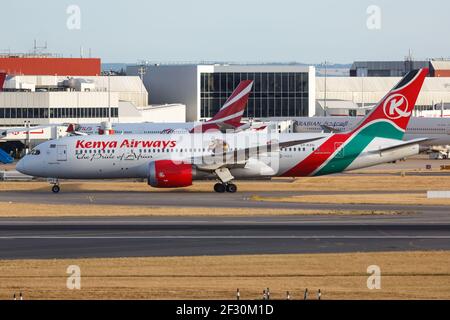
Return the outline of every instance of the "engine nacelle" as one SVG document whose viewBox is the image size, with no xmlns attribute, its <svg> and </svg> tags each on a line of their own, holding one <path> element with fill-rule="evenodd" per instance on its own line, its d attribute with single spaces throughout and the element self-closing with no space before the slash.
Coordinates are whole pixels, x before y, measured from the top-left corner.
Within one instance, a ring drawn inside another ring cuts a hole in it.
<svg viewBox="0 0 450 320">
<path fill-rule="evenodd" d="M 160 188 L 169 188 L 186 187 L 192 185 L 193 173 L 193 169 L 191 164 L 179 163 L 175 163 L 171 160 L 158 160 L 150 163 L 149 167 L 148 184 L 153 187 Z"/>
</svg>

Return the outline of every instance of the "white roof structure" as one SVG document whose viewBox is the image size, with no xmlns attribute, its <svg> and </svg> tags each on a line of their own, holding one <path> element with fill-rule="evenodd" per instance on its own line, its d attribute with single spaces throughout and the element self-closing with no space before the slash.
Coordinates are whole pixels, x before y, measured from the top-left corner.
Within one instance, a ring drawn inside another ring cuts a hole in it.
<svg viewBox="0 0 450 320">
<path fill-rule="evenodd" d="M 93 87 L 88 91 L 103 92 L 108 92 L 108 87 L 111 93 L 116 92 L 119 94 L 119 100 L 131 102 L 137 106 L 146 106 L 148 103 L 148 93 L 140 78 L 137 76 L 88 76 L 78 77 L 56 76 L 12 76 L 7 78 L 4 87 L 7 89 L 30 89 L 34 92 L 36 87 L 56 87 L 64 81 L 72 79 L 81 82 L 92 83 Z"/>
<path fill-rule="evenodd" d="M 436 70 L 450 70 L 450 60 L 431 60 L 430 63 L 432 67 Z"/>
<path fill-rule="evenodd" d="M 326 80 L 326 91 L 327 100 L 345 100 L 360 104 L 373 104 L 377 102 L 400 81 L 401 77 L 328 77 Z M 444 77 L 427 77 L 418 98 L 416 105 L 429 106 L 442 102 L 450 102 L 450 78 Z M 325 92 L 325 77 L 316 77 L 316 101 L 324 100 Z"/>
</svg>

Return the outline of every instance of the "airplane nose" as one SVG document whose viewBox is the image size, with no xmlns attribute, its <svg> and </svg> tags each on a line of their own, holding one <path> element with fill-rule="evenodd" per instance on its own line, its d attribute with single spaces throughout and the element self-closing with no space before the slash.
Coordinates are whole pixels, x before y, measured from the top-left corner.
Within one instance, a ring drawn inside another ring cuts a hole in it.
<svg viewBox="0 0 450 320">
<path fill-rule="evenodd" d="M 26 164 L 26 157 L 28 156 L 23 157 L 21 160 L 20 159 L 16 166 L 16 170 L 23 174 L 26 174 L 26 167 L 25 162 Z"/>
</svg>

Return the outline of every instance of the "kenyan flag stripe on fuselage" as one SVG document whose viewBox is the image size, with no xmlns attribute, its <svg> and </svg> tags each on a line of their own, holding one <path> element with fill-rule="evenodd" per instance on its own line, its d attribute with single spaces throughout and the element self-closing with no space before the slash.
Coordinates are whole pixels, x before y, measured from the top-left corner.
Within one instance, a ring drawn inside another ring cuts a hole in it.
<svg viewBox="0 0 450 320">
<path fill-rule="evenodd" d="M 379 121 L 374 121 L 366 125 L 356 133 L 351 135 L 347 140 L 335 153 L 333 157 L 332 157 L 315 171 L 310 174 L 314 175 L 322 175 L 340 172 L 345 170 L 363 151 L 372 141 L 376 137 L 377 137 L 401 140 L 403 136 L 404 132 L 390 121 L 381 120 Z"/>
</svg>

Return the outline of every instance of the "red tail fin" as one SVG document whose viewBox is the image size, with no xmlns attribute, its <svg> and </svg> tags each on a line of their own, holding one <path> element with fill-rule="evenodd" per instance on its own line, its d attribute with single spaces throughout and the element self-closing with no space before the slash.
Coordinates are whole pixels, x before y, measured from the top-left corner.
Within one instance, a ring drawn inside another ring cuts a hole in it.
<svg viewBox="0 0 450 320">
<path fill-rule="evenodd" d="M 66 132 L 69 133 L 73 133 L 76 131 L 75 124 L 71 123 L 70 123 L 67 128 Z"/>
<path fill-rule="evenodd" d="M 370 122 L 381 119 L 389 120 L 394 123 L 397 127 L 403 131 L 405 131 L 413 111 L 415 104 L 423 83 L 428 73 L 428 68 L 423 68 L 418 70 L 414 70 L 408 73 L 372 110 L 353 131 L 356 131 Z"/>
<path fill-rule="evenodd" d="M 3 91 L 3 88 L 4 82 L 6 78 L 6 73 L 2 72 L 0 72 L 0 91 Z"/>
<path fill-rule="evenodd" d="M 249 80 L 244 80 L 246 81 L 241 81 L 222 107 L 214 117 L 206 122 L 220 122 L 234 124 L 239 124 L 241 120 L 246 104 L 247 104 L 249 95 L 253 85 L 253 81 Z"/>
</svg>

